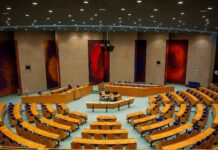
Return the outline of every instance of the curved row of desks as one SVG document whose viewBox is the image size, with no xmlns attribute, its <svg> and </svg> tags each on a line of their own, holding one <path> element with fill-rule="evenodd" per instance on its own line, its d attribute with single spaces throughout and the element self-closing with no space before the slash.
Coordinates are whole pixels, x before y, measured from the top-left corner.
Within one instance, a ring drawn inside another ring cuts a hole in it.
<svg viewBox="0 0 218 150">
<path fill-rule="evenodd" d="M 56 94 L 47 94 L 31 96 L 22 96 L 21 100 L 23 104 L 24 103 L 50 103 L 54 104 L 63 103 L 67 103 L 78 99 L 91 93 L 93 89 L 92 85 L 88 85 L 86 86 L 82 86 L 78 88 L 72 89 L 62 93 Z"/>
</svg>

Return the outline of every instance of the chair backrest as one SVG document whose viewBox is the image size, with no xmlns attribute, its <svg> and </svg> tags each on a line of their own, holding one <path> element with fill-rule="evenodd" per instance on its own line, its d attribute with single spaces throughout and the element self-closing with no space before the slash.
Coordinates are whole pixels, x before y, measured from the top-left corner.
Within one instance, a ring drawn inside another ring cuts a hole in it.
<svg viewBox="0 0 218 150">
<path fill-rule="evenodd" d="M 71 147 L 73 148 L 71 149 L 82 149 L 82 146 L 78 143 L 72 143 Z"/>
<path fill-rule="evenodd" d="M 136 146 L 137 148 L 136 144 L 129 144 L 126 146 L 126 150 L 136 150 Z"/>
<path fill-rule="evenodd" d="M 94 145 L 86 144 L 84 145 L 84 149 L 90 149 L 88 150 L 92 149 L 95 149 L 95 146 Z"/>
<path fill-rule="evenodd" d="M 103 137 L 104 139 L 103 134 L 94 134 L 94 139 L 103 139 Z"/>
<path fill-rule="evenodd" d="M 91 134 L 87 133 L 82 133 L 82 138 L 89 139 L 93 138 L 92 137 Z"/>
<path fill-rule="evenodd" d="M 117 145 L 113 145 L 112 148 L 114 150 L 123 150 L 123 146 L 121 145 L 115 144 Z"/>
<path fill-rule="evenodd" d="M 107 139 L 117 139 L 116 135 L 114 134 L 108 134 L 107 137 Z"/>
</svg>

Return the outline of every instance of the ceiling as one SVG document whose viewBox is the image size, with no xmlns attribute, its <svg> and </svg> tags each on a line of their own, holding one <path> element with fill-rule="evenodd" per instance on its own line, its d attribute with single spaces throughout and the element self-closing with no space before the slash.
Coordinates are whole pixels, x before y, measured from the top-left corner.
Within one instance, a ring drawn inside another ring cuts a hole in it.
<svg viewBox="0 0 218 150">
<path fill-rule="evenodd" d="M 29 30 L 65 30 L 69 29 L 76 30 L 112 30 L 135 31 L 143 30 L 144 31 L 153 30 L 158 31 L 176 31 L 199 32 L 218 32 L 218 0 L 0 0 L 0 30 L 18 30 L 22 29 Z"/>
</svg>

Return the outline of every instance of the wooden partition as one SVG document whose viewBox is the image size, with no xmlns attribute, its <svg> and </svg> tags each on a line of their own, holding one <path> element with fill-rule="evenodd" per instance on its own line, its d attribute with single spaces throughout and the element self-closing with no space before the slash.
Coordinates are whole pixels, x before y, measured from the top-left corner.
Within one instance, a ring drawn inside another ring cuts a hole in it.
<svg viewBox="0 0 218 150">
<path fill-rule="evenodd" d="M 130 96 L 143 97 L 153 95 L 159 94 L 161 93 L 172 92 L 174 91 L 174 87 L 172 86 L 156 86 L 138 87 L 123 86 L 111 85 L 107 85 L 105 88 L 105 90 L 116 91 L 118 91 L 121 95 Z"/>
<path fill-rule="evenodd" d="M 89 86 L 84 86 L 77 88 L 69 90 L 63 93 L 57 94 L 47 94 L 43 95 L 29 96 L 22 96 L 22 103 L 49 103 L 53 104 L 66 103 L 76 100 L 82 97 L 87 95 L 92 92 L 92 85 L 87 85 Z"/>
</svg>

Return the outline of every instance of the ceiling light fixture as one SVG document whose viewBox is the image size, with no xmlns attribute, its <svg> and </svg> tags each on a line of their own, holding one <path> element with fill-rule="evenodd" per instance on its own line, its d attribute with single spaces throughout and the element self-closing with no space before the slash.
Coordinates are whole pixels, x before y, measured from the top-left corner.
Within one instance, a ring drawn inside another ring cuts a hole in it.
<svg viewBox="0 0 218 150">
<path fill-rule="evenodd" d="M 25 14 L 26 17 L 29 17 L 29 14 Z"/>
<path fill-rule="evenodd" d="M 126 9 L 125 8 L 121 8 L 121 11 L 125 11 Z"/>
<path fill-rule="evenodd" d="M 209 10 L 210 10 L 214 9 L 211 7 L 206 8 Z"/>
<path fill-rule="evenodd" d="M 33 7 L 34 6 L 37 6 L 39 4 L 36 2 L 32 2 Z"/>
<path fill-rule="evenodd" d="M 80 11 L 83 12 L 85 10 L 82 8 L 80 8 Z"/>
<path fill-rule="evenodd" d="M 11 10 L 11 7 L 6 7 L 7 10 Z"/>
<path fill-rule="evenodd" d="M 51 10 L 47 11 L 50 13 L 53 13 L 53 11 Z"/>
<path fill-rule="evenodd" d="M 186 13 L 182 12 L 179 14 L 183 15 Z"/>
<path fill-rule="evenodd" d="M 152 10 L 156 12 L 159 10 L 156 8 L 154 9 Z"/>
<path fill-rule="evenodd" d="M 82 2 L 85 4 L 88 4 L 89 2 L 87 0 Z"/>
<path fill-rule="evenodd" d="M 137 3 L 142 3 L 142 0 L 137 0 Z"/>
<path fill-rule="evenodd" d="M 183 1 L 178 1 L 178 5 L 182 5 L 183 3 Z"/>
</svg>

